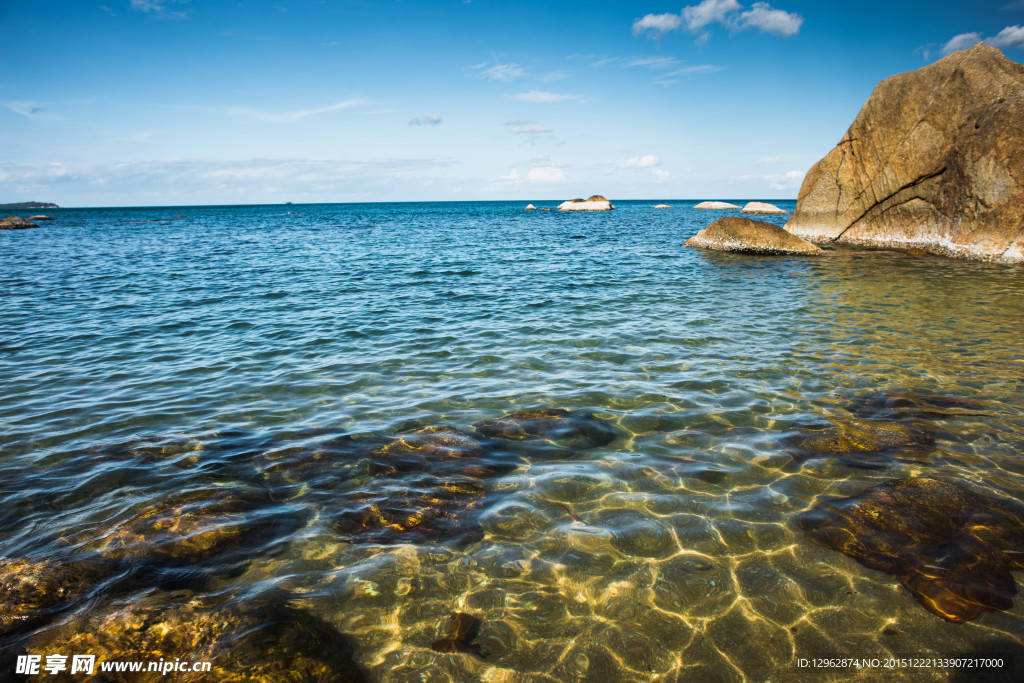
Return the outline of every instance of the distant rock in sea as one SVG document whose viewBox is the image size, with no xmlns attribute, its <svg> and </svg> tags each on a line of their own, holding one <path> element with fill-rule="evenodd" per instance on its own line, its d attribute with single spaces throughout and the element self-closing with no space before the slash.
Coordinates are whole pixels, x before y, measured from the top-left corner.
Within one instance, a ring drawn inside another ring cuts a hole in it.
<svg viewBox="0 0 1024 683">
<path fill-rule="evenodd" d="M 737 205 L 725 202 L 717 201 L 705 201 L 694 206 L 693 208 L 698 209 L 726 210 L 735 209 L 740 209 L 741 207 Z"/>
<path fill-rule="evenodd" d="M 586 200 L 580 199 L 574 199 L 564 202 L 556 208 L 560 211 L 604 211 L 614 209 L 614 206 L 604 197 L 600 195 L 593 195 Z"/>
<path fill-rule="evenodd" d="M 939 255 L 1003 262 L 1024 262 L 1024 65 L 1009 60 L 996 48 L 980 44 L 917 70 L 893 76 L 879 83 L 838 145 L 807 173 L 799 193 L 797 207 L 786 226 L 791 233 L 818 242 L 835 242 L 870 246 L 923 249 Z"/>
<path fill-rule="evenodd" d="M 28 218 L 29 221 L 52 221 L 53 219 L 52 217 L 44 215 L 35 215 Z"/>
<path fill-rule="evenodd" d="M 741 213 L 750 214 L 787 214 L 789 212 L 769 203 L 759 202 L 749 202 L 742 208 Z"/>
<path fill-rule="evenodd" d="M 658 204 L 653 207 L 653 208 L 658 209 L 669 209 L 674 208 L 670 205 L 664 204 Z"/>
<path fill-rule="evenodd" d="M 38 225 L 18 216 L 10 216 L 0 221 L 0 229 L 5 230 L 23 229 L 32 228 L 38 228 Z"/>
<path fill-rule="evenodd" d="M 528 204 L 525 208 L 525 210 L 537 210 L 537 206 L 536 208 L 533 204 Z"/>
<path fill-rule="evenodd" d="M 817 255 L 823 252 L 817 246 L 788 232 L 782 228 L 773 224 L 737 216 L 729 216 L 717 220 L 688 240 L 684 246 L 706 249 L 746 253 L 789 255 Z"/>
</svg>

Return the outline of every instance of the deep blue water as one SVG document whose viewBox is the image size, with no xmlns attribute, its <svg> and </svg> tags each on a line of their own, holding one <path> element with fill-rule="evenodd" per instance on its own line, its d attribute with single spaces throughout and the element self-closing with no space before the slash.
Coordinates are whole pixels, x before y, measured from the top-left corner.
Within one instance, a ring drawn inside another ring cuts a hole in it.
<svg viewBox="0 0 1024 683">
<path fill-rule="evenodd" d="M 597 213 L 526 212 L 523 202 L 371 204 L 56 210 L 40 230 L 0 231 L 0 542 L 4 556 L 41 562 L 107 558 L 120 521 L 185 491 L 236 492 L 259 534 L 227 552 L 211 551 L 196 567 L 210 575 L 198 594 L 260 595 L 274 590 L 351 638 L 357 663 L 375 680 L 673 680 L 684 672 L 714 672 L 724 680 L 792 679 L 800 653 L 964 653 L 990 640 L 1024 646 L 1024 607 L 989 612 L 961 626 L 928 613 L 894 578 L 808 540 L 796 520 L 817 500 L 855 495 L 891 479 L 924 476 L 960 483 L 995 500 L 1020 501 L 1024 486 L 1024 272 L 1018 267 L 842 249 L 819 258 L 778 258 L 704 252 L 683 247 L 684 241 L 722 213 L 693 210 L 694 201 L 666 200 L 674 209 L 655 210 L 656 201 L 616 201 L 616 211 Z M 502 464 L 484 476 L 446 464 L 385 472 L 369 453 L 395 434 L 444 423 L 476 438 L 480 422 L 530 408 L 565 408 L 612 425 L 616 439 L 589 449 L 541 439 L 487 452 L 478 459 Z M 867 467 L 835 453 L 797 459 L 791 445 L 803 429 L 851 419 L 857 405 L 882 395 L 924 397 L 955 408 L 927 416 L 928 447 L 873 456 Z M 360 535 L 338 521 L 370 496 L 385 505 L 453 509 L 438 535 Z M 429 646 L 452 611 L 476 614 L 486 656 L 437 654 Z M 480 495 L 402 499 L 401 490 L 457 480 L 474 481 Z M 115 589 L 46 616 L 50 627 L 74 612 L 103 612 Z M 170 590 L 143 572 L 115 597 Z M 152 549 L 131 547 L 129 566 L 152 565 Z M 787 217 L 757 217 L 781 225 Z"/>
</svg>

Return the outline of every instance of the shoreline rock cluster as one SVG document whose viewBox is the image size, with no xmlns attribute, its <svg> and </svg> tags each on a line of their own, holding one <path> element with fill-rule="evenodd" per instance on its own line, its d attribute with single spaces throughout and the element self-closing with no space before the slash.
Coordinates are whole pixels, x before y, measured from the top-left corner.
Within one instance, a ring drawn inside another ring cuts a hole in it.
<svg viewBox="0 0 1024 683">
<path fill-rule="evenodd" d="M 557 207 L 557 211 L 604 211 L 611 210 L 615 208 L 608 199 L 600 195 L 594 195 L 585 200 L 579 198 L 566 201 L 561 204 Z"/>
</svg>

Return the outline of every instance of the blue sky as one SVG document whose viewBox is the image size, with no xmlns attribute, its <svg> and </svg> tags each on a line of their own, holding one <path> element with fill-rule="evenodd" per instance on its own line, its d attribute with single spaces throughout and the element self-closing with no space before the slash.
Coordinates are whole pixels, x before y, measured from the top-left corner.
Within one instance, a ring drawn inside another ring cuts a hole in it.
<svg viewBox="0 0 1024 683">
<path fill-rule="evenodd" d="M 598 193 L 614 198 L 795 198 L 803 173 L 838 141 L 879 79 L 920 67 L 980 40 L 1000 46 L 1011 59 L 1024 62 L 1024 1 L 836 2 L 706 0 L 688 5 L 657 0 L 626 2 L 435 0 L 229 2 L 205 0 L 0 0 L 0 202 L 36 200 L 79 206 L 495 199 L 558 200 Z"/>
</svg>

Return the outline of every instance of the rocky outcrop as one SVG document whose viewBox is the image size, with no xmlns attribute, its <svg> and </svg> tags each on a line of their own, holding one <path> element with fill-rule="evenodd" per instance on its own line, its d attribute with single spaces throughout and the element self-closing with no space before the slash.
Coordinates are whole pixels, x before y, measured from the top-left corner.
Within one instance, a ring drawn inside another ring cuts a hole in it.
<svg viewBox="0 0 1024 683">
<path fill-rule="evenodd" d="M 600 195 L 593 195 L 586 200 L 580 199 L 574 199 L 564 202 L 556 208 L 560 211 L 601 211 L 610 210 L 615 208 L 606 198 Z"/>
<path fill-rule="evenodd" d="M 741 207 L 737 205 L 725 202 L 717 201 L 704 201 L 694 206 L 693 208 L 698 209 L 727 210 L 736 209 L 740 209 Z"/>
<path fill-rule="evenodd" d="M 799 193 L 797 207 L 785 228 L 792 233 L 817 242 L 836 242 L 870 246 L 922 249 L 934 254 L 1002 262 L 1024 262 L 1024 66 L 1006 58 L 998 49 L 980 44 L 964 51 L 957 51 L 927 67 L 886 78 L 876 88 L 838 145 L 807 173 Z"/>
<path fill-rule="evenodd" d="M 35 215 L 29 217 L 28 221 L 52 221 L 53 219 L 52 217 L 44 215 Z"/>
<path fill-rule="evenodd" d="M 741 213 L 750 214 L 787 214 L 789 212 L 769 203 L 759 202 L 749 202 L 742 208 Z"/>
<path fill-rule="evenodd" d="M 38 228 L 38 225 L 20 217 L 14 216 L 10 216 L 0 221 L 0 230 L 8 230 L 34 228 Z"/>
<path fill-rule="evenodd" d="M 525 210 L 537 210 L 537 206 L 536 208 L 533 204 L 528 204 L 525 208 Z"/>
<path fill-rule="evenodd" d="M 718 220 L 699 232 L 685 243 L 686 246 L 706 249 L 748 253 L 769 254 L 815 255 L 821 253 L 820 249 L 812 243 L 791 234 L 779 226 L 738 216 L 729 216 Z"/>
<path fill-rule="evenodd" d="M 658 204 L 653 207 L 653 208 L 658 209 L 669 209 L 674 208 L 670 205 L 664 204 Z"/>
</svg>

